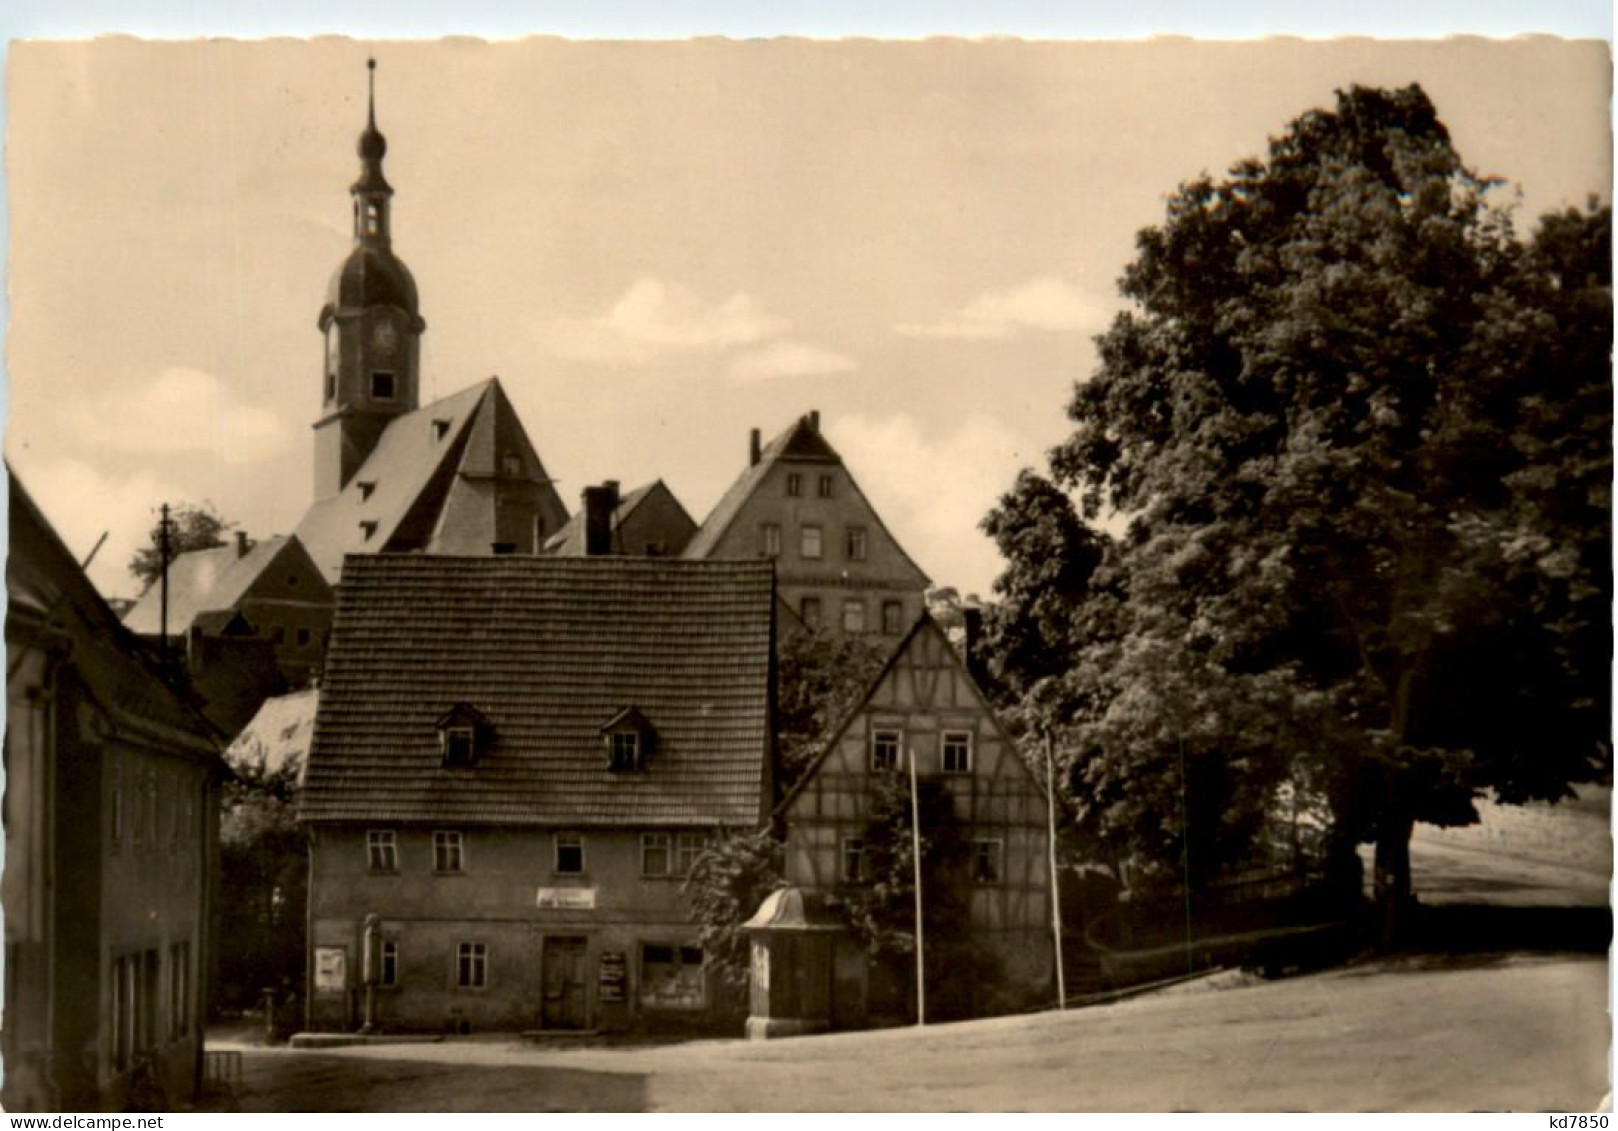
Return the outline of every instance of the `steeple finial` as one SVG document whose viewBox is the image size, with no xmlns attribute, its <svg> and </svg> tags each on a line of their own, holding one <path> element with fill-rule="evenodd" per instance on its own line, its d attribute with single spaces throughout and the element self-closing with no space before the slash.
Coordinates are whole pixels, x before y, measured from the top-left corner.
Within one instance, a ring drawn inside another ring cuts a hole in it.
<svg viewBox="0 0 1618 1131">
<path fill-rule="evenodd" d="M 371 130 L 375 131 L 375 82 L 376 60 L 372 57 L 367 59 L 369 89 L 368 108 L 368 125 Z"/>
</svg>

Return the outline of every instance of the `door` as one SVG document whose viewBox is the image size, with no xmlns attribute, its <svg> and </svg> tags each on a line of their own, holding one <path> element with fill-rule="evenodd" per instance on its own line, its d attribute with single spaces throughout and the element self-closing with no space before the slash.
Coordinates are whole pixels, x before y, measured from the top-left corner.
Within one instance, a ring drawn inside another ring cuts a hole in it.
<svg viewBox="0 0 1618 1131">
<path fill-rule="evenodd" d="M 543 982 L 544 990 L 541 1027 L 548 1029 L 583 1029 L 587 1024 L 586 979 L 586 938 L 549 936 L 543 940 Z"/>
</svg>

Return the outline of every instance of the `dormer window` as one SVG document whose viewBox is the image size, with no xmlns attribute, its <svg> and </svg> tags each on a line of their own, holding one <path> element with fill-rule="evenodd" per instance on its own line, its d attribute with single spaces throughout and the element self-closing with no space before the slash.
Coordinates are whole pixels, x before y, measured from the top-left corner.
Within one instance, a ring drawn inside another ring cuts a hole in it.
<svg viewBox="0 0 1618 1131">
<path fill-rule="evenodd" d="M 375 535 L 378 525 L 377 521 L 371 520 L 364 520 L 359 523 L 363 536 L 364 540 L 368 541 Z"/>
<path fill-rule="evenodd" d="M 645 769 L 655 746 L 656 733 L 650 722 L 637 708 L 630 706 L 621 711 L 601 727 L 609 771 L 616 773 L 635 773 Z"/>
<path fill-rule="evenodd" d="M 436 725 L 439 733 L 441 764 L 448 769 L 472 767 L 489 743 L 492 732 L 487 719 L 471 705 L 458 702 L 439 718 Z"/>
<path fill-rule="evenodd" d="M 523 472 L 523 463 L 521 457 L 515 452 L 508 451 L 502 455 L 501 464 L 501 472 L 503 476 L 510 478 L 520 477 Z"/>
<path fill-rule="evenodd" d="M 357 481 L 357 485 L 360 491 L 361 501 L 365 501 L 369 499 L 373 493 L 377 485 L 376 481 Z"/>
<path fill-rule="evenodd" d="M 610 768 L 616 772 L 632 771 L 639 768 L 641 759 L 640 734 L 631 731 L 614 733 L 610 737 L 611 741 Z"/>
<path fill-rule="evenodd" d="M 440 441 L 444 439 L 448 432 L 451 424 L 451 420 L 439 418 L 433 420 L 432 424 L 434 432 L 434 439 Z"/>
</svg>

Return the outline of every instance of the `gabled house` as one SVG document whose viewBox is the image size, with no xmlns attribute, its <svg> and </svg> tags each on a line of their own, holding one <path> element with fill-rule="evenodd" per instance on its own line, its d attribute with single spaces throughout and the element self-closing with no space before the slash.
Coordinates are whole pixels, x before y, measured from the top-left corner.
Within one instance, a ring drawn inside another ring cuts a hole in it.
<svg viewBox="0 0 1618 1131">
<path fill-rule="evenodd" d="M 613 554 L 660 557 L 681 555 L 698 526 L 661 479 L 619 496 L 618 483 L 609 479 L 598 488 L 586 488 L 583 505 L 560 531 L 546 541 L 543 552 L 558 556 Z M 592 504 L 599 516 L 591 525 Z"/>
<path fill-rule="evenodd" d="M 700 560 L 766 559 L 775 561 L 781 597 L 807 626 L 847 635 L 862 635 L 891 648 L 923 611 L 928 578 L 898 543 L 871 505 L 838 454 L 821 433 L 818 411 L 802 416 L 767 445 L 761 446 L 759 430 L 752 430 L 748 466 L 714 508 L 685 548 L 684 557 Z"/>
<path fill-rule="evenodd" d="M 765 823 L 772 797 L 774 585 L 771 564 L 612 557 L 570 558 L 353 555 L 347 559 L 298 811 L 310 839 L 309 1023 L 313 1027 L 427 1030 L 632 1028 L 702 1019 L 712 1003 L 702 952 L 680 897 L 681 881 L 709 838 L 721 829 L 755 829 Z"/>
<path fill-rule="evenodd" d="M 171 1103 L 191 1097 L 200 1085 L 211 933 L 211 889 L 216 873 L 218 737 L 208 722 L 163 681 L 138 640 L 121 625 L 14 476 L 10 482 L 9 555 L 7 559 L 4 920 L 5 1023 L 0 1035 L 5 1080 L 0 1096 L 7 1111 L 124 1110 L 142 1064 Z"/>
<path fill-rule="evenodd" d="M 996 1012 L 1049 999 L 1055 993 L 1046 796 L 1042 784 L 1024 762 L 965 663 L 929 615 L 916 621 L 863 698 L 828 738 L 823 750 L 775 811 L 786 837 L 785 877 L 789 885 L 833 896 L 871 883 L 869 823 L 880 784 L 907 793 L 913 759 L 919 794 L 946 798 L 937 827 L 922 827 L 922 836 L 949 846 L 950 856 L 932 862 L 923 876 L 923 902 L 948 899 L 962 910 L 955 927 L 976 963 L 970 971 L 939 965 L 962 959 L 959 945 L 948 957 L 933 955 L 928 981 L 957 997 L 953 1008 L 976 1013 Z M 909 967 L 898 977 L 880 967 L 849 973 L 840 962 L 832 1013 L 839 1024 L 858 1025 L 868 1015 L 904 1016 L 912 1006 Z"/>
<path fill-rule="evenodd" d="M 164 624 L 162 586 L 154 581 L 124 616 L 125 627 L 153 643 L 166 632 L 175 652 L 194 652 L 203 641 L 257 637 L 270 643 L 281 678 L 289 686 L 302 686 L 319 668 L 333 608 L 332 589 L 297 537 L 276 536 L 253 543 L 240 531 L 232 545 L 181 553 L 169 563 L 166 620 Z"/>
</svg>

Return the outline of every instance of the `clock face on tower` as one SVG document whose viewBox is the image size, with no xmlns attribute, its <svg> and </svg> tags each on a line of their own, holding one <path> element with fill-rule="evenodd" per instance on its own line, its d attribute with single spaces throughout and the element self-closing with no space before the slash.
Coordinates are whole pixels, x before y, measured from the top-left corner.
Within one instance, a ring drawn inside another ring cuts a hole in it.
<svg viewBox="0 0 1618 1131">
<path fill-rule="evenodd" d="M 397 339 L 397 332 L 393 324 L 389 322 L 380 322 L 373 328 L 373 344 L 379 349 L 385 351 L 391 351 L 395 346 Z"/>
</svg>

